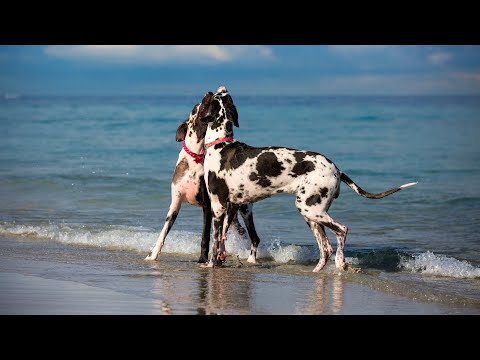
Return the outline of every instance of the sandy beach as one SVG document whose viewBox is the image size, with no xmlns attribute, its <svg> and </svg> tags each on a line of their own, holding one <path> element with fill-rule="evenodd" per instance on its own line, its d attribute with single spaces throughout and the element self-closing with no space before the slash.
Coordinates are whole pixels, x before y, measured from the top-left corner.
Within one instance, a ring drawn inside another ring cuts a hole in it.
<svg viewBox="0 0 480 360">
<path fill-rule="evenodd" d="M 290 264 L 280 266 L 265 262 L 255 267 L 231 258 L 224 268 L 208 269 L 201 268 L 192 256 L 163 253 L 159 262 L 145 262 L 140 253 L 111 249 L 99 249 L 94 247 L 66 245 L 54 242 L 0 238 L 0 314 L 109 314 L 202 315 L 207 314 L 260 315 L 265 314 L 280 315 L 387 314 L 480 314 L 480 304 L 473 300 L 452 297 L 447 299 L 433 294 L 422 294 L 412 289 L 403 296 L 397 295 L 400 290 L 377 275 L 369 274 L 338 273 L 330 262 L 321 274 L 311 273 L 311 266 Z"/>
</svg>

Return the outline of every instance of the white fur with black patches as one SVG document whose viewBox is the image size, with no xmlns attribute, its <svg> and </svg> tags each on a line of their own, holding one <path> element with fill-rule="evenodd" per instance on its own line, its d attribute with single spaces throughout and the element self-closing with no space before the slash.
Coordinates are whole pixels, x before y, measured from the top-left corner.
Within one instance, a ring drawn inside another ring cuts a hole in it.
<svg viewBox="0 0 480 360">
<path fill-rule="evenodd" d="M 156 242 L 150 253 L 145 259 L 150 261 L 157 260 L 163 247 L 165 240 L 179 213 L 182 203 L 187 203 L 194 206 L 202 207 L 204 216 L 200 258 L 199 262 L 207 262 L 210 239 L 210 233 L 212 217 L 210 203 L 204 179 L 204 169 L 203 162 L 197 157 L 204 152 L 205 135 L 207 126 L 199 121 L 198 117 L 199 103 L 192 110 L 188 119 L 183 122 L 178 128 L 176 134 L 176 141 L 185 141 L 185 145 L 179 153 L 171 184 L 171 202 L 164 225 Z M 240 211 L 248 230 L 243 229 L 236 216 L 232 217 L 232 224 L 240 235 L 244 236 L 247 231 L 250 238 L 253 238 L 251 247 L 256 249 L 258 245 L 259 239 L 254 227 L 252 209 L 252 204 L 243 208 Z M 188 152 L 184 149 L 188 148 Z"/>
<path fill-rule="evenodd" d="M 253 147 L 233 139 L 229 139 L 208 147 L 204 164 L 206 185 L 210 196 L 214 220 L 214 249 L 210 261 L 212 267 L 216 260 L 217 250 L 224 249 L 224 231 L 228 226 L 229 212 L 234 211 L 242 204 L 255 202 L 279 193 L 290 193 L 295 195 L 295 205 L 309 226 L 318 243 L 320 251 L 320 259 L 313 272 L 322 270 L 333 251 L 323 228 L 328 227 L 337 237 L 337 249 L 335 259 L 336 267 L 342 270 L 346 269 L 344 249 L 348 228 L 330 217 L 327 213 L 334 199 L 339 196 L 341 182 L 345 183 L 358 194 L 365 197 L 379 199 L 417 183 L 409 183 L 375 195 L 362 189 L 346 175 L 340 171 L 334 163 L 319 153 L 282 147 Z M 202 101 L 199 112 L 201 120 L 208 123 L 206 135 L 206 143 L 215 143 L 222 139 L 233 135 L 232 124 L 238 127 L 238 113 L 226 88 L 222 86 L 218 89 L 216 94 L 207 93 Z"/>
</svg>

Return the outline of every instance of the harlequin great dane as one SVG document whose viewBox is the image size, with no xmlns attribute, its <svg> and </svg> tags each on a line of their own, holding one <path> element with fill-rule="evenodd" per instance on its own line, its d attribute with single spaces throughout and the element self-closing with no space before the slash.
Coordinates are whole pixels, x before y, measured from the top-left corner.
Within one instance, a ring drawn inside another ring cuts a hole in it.
<svg viewBox="0 0 480 360">
<path fill-rule="evenodd" d="M 212 217 L 210 201 L 205 185 L 203 164 L 204 156 L 204 139 L 207 128 L 207 124 L 199 121 L 197 112 L 200 104 L 196 104 L 188 117 L 178 128 L 176 132 L 176 142 L 183 141 L 183 147 L 179 154 L 171 184 L 171 204 L 162 230 L 154 247 L 145 260 L 157 260 L 166 238 L 177 217 L 183 202 L 203 208 L 203 229 L 201 245 L 201 253 L 198 262 L 207 263 L 208 257 Z M 251 252 L 255 253 L 260 240 L 256 232 L 253 220 L 252 204 L 245 204 L 239 208 L 251 241 Z M 235 215 L 232 220 L 237 231 L 242 237 L 246 234 Z M 254 259 L 248 260 L 255 263 Z M 221 261 L 226 260 L 222 257 Z"/>
<path fill-rule="evenodd" d="M 205 138 L 206 154 L 204 165 L 205 179 L 214 217 L 214 242 L 212 254 L 208 266 L 213 267 L 225 248 L 223 242 L 234 212 L 243 204 L 255 202 L 280 193 L 290 193 L 296 195 L 295 205 L 314 234 L 320 250 L 320 259 L 313 271 L 318 272 L 324 268 L 329 257 L 334 252 L 323 227 L 329 228 L 337 237 L 337 246 L 335 262 L 337 268 L 344 271 L 347 267 L 344 256 L 344 248 L 348 227 L 331 218 L 327 213 L 334 199 L 339 196 L 340 185 L 342 181 L 358 194 L 367 198 L 380 199 L 417 183 L 410 183 L 376 194 L 370 193 L 362 189 L 356 184 L 330 160 L 319 153 L 282 147 L 252 147 L 233 138 L 233 126 L 238 127 L 238 114 L 232 98 L 224 86 L 218 89 L 216 94 L 209 92 L 204 96 L 199 111 L 200 120 L 209 124 Z"/>
</svg>

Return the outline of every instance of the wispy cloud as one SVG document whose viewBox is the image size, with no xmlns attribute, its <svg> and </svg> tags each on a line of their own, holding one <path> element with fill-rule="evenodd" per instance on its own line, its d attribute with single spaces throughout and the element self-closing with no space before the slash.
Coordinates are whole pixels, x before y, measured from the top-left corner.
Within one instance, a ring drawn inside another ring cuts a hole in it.
<svg viewBox="0 0 480 360">
<path fill-rule="evenodd" d="M 430 54 L 428 58 L 431 63 L 435 65 L 440 65 L 444 64 L 452 58 L 452 56 L 450 53 L 444 52 L 438 52 Z"/>
<path fill-rule="evenodd" d="M 375 74 L 367 75 L 337 76 L 331 76 L 320 79 L 317 83 L 314 91 L 320 94 L 371 95 L 421 95 L 425 94 L 438 95 L 466 94 L 475 95 L 480 95 L 480 73 L 457 73 L 449 74 L 445 73 L 440 76 L 428 74 L 380 75 Z"/>
<path fill-rule="evenodd" d="M 122 63 L 145 64 L 182 63 L 194 64 L 199 63 L 222 63 L 248 59 L 269 59 L 273 58 L 273 51 L 268 47 L 260 45 L 241 45 L 233 46 L 211 45 L 55 45 L 53 46 L 47 46 L 44 51 L 47 55 L 66 59 L 97 60 L 107 62 Z"/>
<path fill-rule="evenodd" d="M 381 51 L 382 51 L 389 47 L 386 45 L 329 45 L 329 49 L 335 53 L 344 54 L 342 55 L 356 54 L 372 52 Z"/>
</svg>

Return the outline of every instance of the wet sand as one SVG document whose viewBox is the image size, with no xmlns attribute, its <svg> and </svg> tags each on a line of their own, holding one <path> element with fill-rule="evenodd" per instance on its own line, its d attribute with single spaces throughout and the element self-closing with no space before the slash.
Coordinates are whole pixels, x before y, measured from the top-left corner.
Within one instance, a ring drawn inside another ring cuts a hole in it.
<svg viewBox="0 0 480 360">
<path fill-rule="evenodd" d="M 54 242 L 0 238 L 0 314 L 152 314 L 179 315 L 230 314 L 234 315 L 289 314 L 316 314 L 320 315 L 341 314 L 480 314 L 480 305 L 476 302 L 462 302 L 457 299 L 439 301 L 437 296 L 411 291 L 400 297 L 397 289 L 377 274 L 362 274 L 338 273 L 332 261 L 320 274 L 311 273 L 312 265 L 284 264 L 280 266 L 266 262 L 257 266 L 247 265 L 245 261 L 229 260 L 224 268 L 207 269 L 201 268 L 192 256 L 162 253 L 159 262 L 146 262 L 140 253 L 116 249 L 101 249 L 93 247 L 65 245 Z"/>
</svg>

